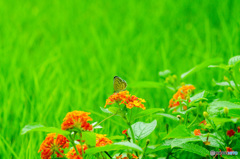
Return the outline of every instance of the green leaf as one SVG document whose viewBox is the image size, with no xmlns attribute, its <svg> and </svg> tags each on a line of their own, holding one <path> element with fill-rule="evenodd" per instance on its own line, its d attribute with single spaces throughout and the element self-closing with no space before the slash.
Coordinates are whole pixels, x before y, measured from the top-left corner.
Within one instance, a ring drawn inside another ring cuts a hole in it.
<svg viewBox="0 0 240 159">
<path fill-rule="evenodd" d="M 148 154 L 156 152 L 162 150 L 171 148 L 171 146 L 169 145 L 161 145 L 154 148 L 155 149 L 150 149 L 148 148 L 146 152 L 146 154 Z"/>
<path fill-rule="evenodd" d="M 134 82 L 136 83 L 129 84 L 129 88 L 160 88 L 164 86 L 162 83 L 151 81 L 140 81 L 138 82 Z"/>
<path fill-rule="evenodd" d="M 204 157 L 208 156 L 210 153 L 207 149 L 201 146 L 191 143 L 185 143 L 178 146 L 179 147 L 183 149 L 183 150 L 197 154 Z"/>
<path fill-rule="evenodd" d="M 210 137 L 208 137 L 208 141 L 210 142 L 210 145 L 207 146 L 209 146 L 218 148 L 222 146 L 220 145 L 225 145 L 225 143 L 216 138 Z M 201 142 L 205 142 L 207 139 L 208 134 L 207 136 L 207 134 L 203 136 L 201 135 L 202 136 L 197 136 L 203 141 Z"/>
<path fill-rule="evenodd" d="M 177 117 L 170 114 L 160 113 L 155 114 L 158 116 L 162 116 L 172 120 L 179 121 L 179 119 Z"/>
<path fill-rule="evenodd" d="M 123 136 L 118 135 L 109 137 L 107 137 L 111 140 L 124 140 L 126 138 Z"/>
<path fill-rule="evenodd" d="M 235 65 L 240 62 L 240 56 L 238 55 L 239 56 L 235 56 L 229 59 L 228 64 L 229 65 Z"/>
<path fill-rule="evenodd" d="M 197 94 L 196 94 L 192 97 L 190 98 L 191 102 L 193 102 L 201 100 L 207 100 L 207 98 L 204 98 L 207 96 L 208 92 L 204 91 L 202 92 L 201 92 Z"/>
<path fill-rule="evenodd" d="M 141 146 L 140 148 L 138 145 L 137 145 L 133 143 L 127 142 L 117 142 L 119 143 L 115 143 L 113 144 L 100 147 L 96 147 L 87 149 L 85 152 L 86 156 L 88 154 L 94 154 L 105 151 L 110 151 L 125 150 L 134 150 L 142 152 Z"/>
<path fill-rule="evenodd" d="M 155 120 L 150 123 L 138 122 L 132 125 L 133 132 L 136 140 L 140 140 L 146 137 L 152 133 L 156 127 L 157 125 L 157 121 Z M 128 133 L 131 138 L 132 135 L 130 129 L 128 129 Z"/>
<path fill-rule="evenodd" d="M 165 78 L 171 74 L 171 71 L 169 70 L 163 70 L 165 71 L 160 71 L 159 74 L 159 76 Z"/>
<path fill-rule="evenodd" d="M 226 106 L 229 110 L 229 114 L 228 115 L 232 117 L 240 117 L 240 105 L 226 101 L 215 101 L 211 103 L 210 102 L 208 109 L 207 107 L 207 112 L 208 112 L 210 116 L 216 116 L 221 113 L 223 113 L 224 106 L 225 108 Z"/>
<path fill-rule="evenodd" d="M 120 111 L 118 107 L 109 107 L 108 110 L 113 114 L 119 113 Z"/>
<path fill-rule="evenodd" d="M 217 125 L 222 124 L 228 122 L 237 123 L 238 118 L 237 120 L 237 118 L 223 118 L 213 117 L 209 119 L 213 120 L 213 122 Z"/>
<path fill-rule="evenodd" d="M 217 59 L 212 59 L 204 62 L 194 67 L 188 71 L 182 74 L 181 77 L 183 79 L 189 75 L 190 75 L 206 67 L 211 63 L 219 63 L 223 60 L 219 58 L 215 58 Z"/>
<path fill-rule="evenodd" d="M 208 68 L 220 68 L 226 70 L 228 70 L 228 66 L 223 64 L 219 64 L 221 65 L 209 65 Z"/>
<path fill-rule="evenodd" d="M 100 107 L 100 108 L 104 113 L 113 114 L 112 112 L 107 109 L 109 108 L 104 108 Z"/>
<path fill-rule="evenodd" d="M 185 143 L 190 142 L 194 142 L 201 141 L 201 139 L 197 137 L 192 137 L 190 138 L 178 138 L 180 139 L 176 138 L 174 139 L 171 144 L 171 148 L 177 147 L 182 144 Z"/>
<path fill-rule="evenodd" d="M 86 144 L 92 146 L 96 146 L 96 134 L 93 132 L 82 132 L 82 140 L 85 140 Z"/>
<path fill-rule="evenodd" d="M 22 135 L 29 132 L 37 131 L 44 132 L 55 133 L 60 134 L 66 136 L 67 136 L 71 133 L 68 131 L 63 130 L 53 127 L 46 127 L 40 124 L 30 124 L 32 125 L 27 125 L 22 129 L 21 133 Z"/>
<path fill-rule="evenodd" d="M 148 116 L 155 113 L 159 112 L 163 112 L 166 111 L 162 108 L 150 108 L 152 109 L 147 109 L 143 111 L 141 111 L 141 112 L 136 114 L 134 118 L 136 119 L 139 118 L 146 116 Z"/>
<path fill-rule="evenodd" d="M 179 125 L 175 128 L 165 137 L 162 139 L 173 138 L 178 138 L 191 137 L 192 135 L 187 129 L 185 125 Z"/>
<path fill-rule="evenodd" d="M 222 86 L 230 86 L 228 82 L 224 81 L 225 82 L 215 82 L 215 85 Z M 232 81 L 230 81 L 230 84 L 234 87 L 235 87 L 235 83 Z M 240 86 L 239 84 L 236 85 Z"/>
</svg>

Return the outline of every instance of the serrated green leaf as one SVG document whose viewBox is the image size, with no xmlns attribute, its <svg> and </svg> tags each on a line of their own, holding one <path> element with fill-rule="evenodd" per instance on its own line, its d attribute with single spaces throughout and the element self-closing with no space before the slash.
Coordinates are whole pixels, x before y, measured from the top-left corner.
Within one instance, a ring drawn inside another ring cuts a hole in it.
<svg viewBox="0 0 240 159">
<path fill-rule="evenodd" d="M 62 130 L 58 128 L 52 127 L 46 127 L 40 124 L 30 124 L 32 125 L 27 125 L 22 129 L 21 133 L 22 135 L 27 133 L 30 132 L 36 131 L 43 132 L 55 133 L 60 134 L 66 136 L 67 136 L 71 133 L 68 131 Z"/>
<path fill-rule="evenodd" d="M 127 142 L 117 142 L 119 143 L 115 143 L 113 144 L 100 147 L 96 147 L 87 149 L 85 152 L 86 155 L 100 153 L 98 152 L 109 151 L 125 150 L 129 149 L 130 150 L 134 150 L 142 152 L 141 146 L 140 148 L 138 145 L 137 145 L 133 143 Z"/>
<path fill-rule="evenodd" d="M 175 128 L 165 137 L 162 139 L 173 138 L 178 138 L 191 137 L 192 135 L 188 130 L 185 125 L 179 125 Z"/>
<path fill-rule="evenodd" d="M 225 118 L 211 117 L 213 118 L 209 118 L 212 120 L 213 120 L 213 121 L 216 125 L 223 124 L 227 122 L 237 123 L 237 120 L 239 119 L 235 118 Z"/>
<path fill-rule="evenodd" d="M 155 120 L 150 123 L 138 122 L 132 125 L 132 127 L 134 134 L 136 140 L 140 140 L 146 137 L 152 133 L 156 127 L 157 125 L 157 121 Z M 128 133 L 131 138 L 132 135 L 130 129 L 128 129 Z"/>
<path fill-rule="evenodd" d="M 229 110 L 229 114 L 227 114 L 231 117 L 240 117 L 240 105 L 230 102 L 226 101 L 215 101 L 211 103 L 210 102 L 208 109 L 207 107 L 207 112 L 208 112 L 210 116 L 216 116 L 221 112 L 223 112 L 224 107 L 227 107 Z"/>
<path fill-rule="evenodd" d="M 162 108 L 150 108 L 152 109 L 147 109 L 143 111 L 141 111 L 141 112 L 136 114 L 134 118 L 137 119 L 142 117 L 151 115 L 158 112 L 162 112 L 166 111 Z"/>
<path fill-rule="evenodd" d="M 210 92 L 204 91 L 202 92 L 201 92 L 197 94 L 196 94 L 192 97 L 190 98 L 191 102 L 193 102 L 201 100 L 207 100 L 207 98 L 206 98 L 209 93 Z"/>
<path fill-rule="evenodd" d="M 148 154 L 152 153 L 166 149 L 170 149 L 172 147 L 169 145 L 161 145 L 159 146 L 158 146 L 153 149 L 147 149 L 146 154 Z"/>
<path fill-rule="evenodd" d="M 177 117 L 170 114 L 160 113 L 155 114 L 158 116 L 162 116 L 172 120 L 179 121 L 179 119 Z"/>
<path fill-rule="evenodd" d="M 197 154 L 204 157 L 208 156 L 210 153 L 207 149 L 203 147 L 196 144 L 190 143 L 185 143 L 178 146 L 179 147 L 183 149 L 183 150 Z"/>
<path fill-rule="evenodd" d="M 225 145 L 225 143 L 216 138 L 210 137 L 208 137 L 208 141 L 210 142 L 210 145 L 207 146 L 209 146 L 218 148 L 222 146 L 220 145 Z M 203 135 L 205 136 L 200 135 L 202 136 L 198 136 L 204 143 L 207 139 L 207 136 L 209 135 Z"/>
<path fill-rule="evenodd" d="M 229 65 L 235 65 L 240 62 L 240 56 L 238 55 L 239 56 L 235 56 L 229 59 L 228 64 Z"/>
<path fill-rule="evenodd" d="M 85 140 L 86 144 L 92 146 L 96 146 L 96 134 L 93 132 L 82 132 L 82 140 Z"/>
<path fill-rule="evenodd" d="M 201 141 L 201 139 L 197 137 L 192 137 L 190 138 L 178 138 L 180 139 L 177 138 L 173 140 L 171 144 L 171 148 L 177 147 L 178 146 L 184 143 L 190 142 L 194 142 Z"/>
</svg>

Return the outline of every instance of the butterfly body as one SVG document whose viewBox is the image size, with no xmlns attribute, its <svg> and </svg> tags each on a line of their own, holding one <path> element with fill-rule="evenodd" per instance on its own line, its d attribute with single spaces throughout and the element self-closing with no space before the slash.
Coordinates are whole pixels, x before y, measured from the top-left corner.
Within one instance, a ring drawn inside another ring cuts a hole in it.
<svg viewBox="0 0 240 159">
<path fill-rule="evenodd" d="M 114 91 L 115 93 L 123 91 L 126 89 L 127 85 L 126 81 L 117 76 L 115 76 L 114 79 L 113 83 L 114 87 Z"/>
</svg>

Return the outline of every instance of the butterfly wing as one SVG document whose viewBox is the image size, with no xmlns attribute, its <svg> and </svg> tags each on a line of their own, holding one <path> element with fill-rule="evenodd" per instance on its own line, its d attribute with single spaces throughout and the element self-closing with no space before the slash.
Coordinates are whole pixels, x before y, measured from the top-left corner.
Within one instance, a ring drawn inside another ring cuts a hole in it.
<svg viewBox="0 0 240 159">
<path fill-rule="evenodd" d="M 117 76 L 116 77 L 115 75 L 113 84 L 114 86 L 114 92 L 118 92 L 122 91 L 126 89 L 127 85 L 126 81 Z"/>
</svg>

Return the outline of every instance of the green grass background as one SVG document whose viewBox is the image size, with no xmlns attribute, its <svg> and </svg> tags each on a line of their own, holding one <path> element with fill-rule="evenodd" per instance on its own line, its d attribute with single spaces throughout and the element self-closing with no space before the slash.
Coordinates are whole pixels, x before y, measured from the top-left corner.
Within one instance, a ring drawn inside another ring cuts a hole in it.
<svg viewBox="0 0 240 159">
<path fill-rule="evenodd" d="M 240 2 L 236 0 L 224 0 L 220 1 L 198 0 L 189 2 L 188 0 L 174 1 L 165 0 L 133 1 L 124 0 L 118 1 L 113 0 L 107 1 L 79 1 L 55 0 L 51 1 L 43 0 L 39 1 L 25 0 L 16 1 L 12 0 L 7 1 L 1 0 L 0 5 L 0 134 L 0 158 L 39 158 L 38 149 L 46 134 L 36 132 L 25 135 L 20 135 L 21 128 L 30 123 L 39 123 L 49 126 L 60 127 L 62 120 L 68 111 L 81 110 L 92 112 L 91 116 L 94 121 L 101 121 L 106 115 L 102 113 L 99 107 L 104 106 L 106 98 L 113 93 L 113 76 L 118 75 L 128 82 L 129 87 L 137 81 L 159 81 L 158 71 L 169 69 L 178 75 L 207 60 L 219 57 L 226 63 L 229 58 L 240 53 L 240 17 Z M 147 108 L 166 108 L 173 93 L 167 90 L 159 88 L 157 89 L 129 88 L 129 92 L 145 99 Z M 194 84 L 198 91 L 212 88 L 211 81 L 213 77 L 219 81 L 223 79 L 222 71 L 205 69 L 186 78 L 184 82 Z M 120 135 L 122 130 L 127 128 L 123 121 L 117 116 L 101 125 L 105 127 L 99 132 L 111 135 Z M 152 144 L 156 144 L 156 139 L 159 132 L 155 131 L 150 137 Z M 165 127 L 164 123 L 158 122 L 158 130 Z M 139 120 L 149 122 L 145 117 Z"/>
</svg>

